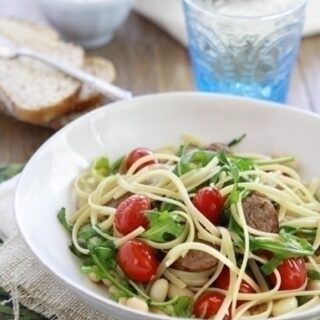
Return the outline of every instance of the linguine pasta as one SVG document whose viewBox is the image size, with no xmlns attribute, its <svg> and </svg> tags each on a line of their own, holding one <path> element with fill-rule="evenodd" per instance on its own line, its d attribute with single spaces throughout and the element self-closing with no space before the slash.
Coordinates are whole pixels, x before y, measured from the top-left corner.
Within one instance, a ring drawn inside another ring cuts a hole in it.
<svg viewBox="0 0 320 320">
<path fill-rule="evenodd" d="M 309 184 L 305 184 L 294 166 L 295 162 L 293 157 L 274 158 L 258 154 L 239 154 L 220 147 L 213 150 L 204 146 L 184 144 L 179 150 L 160 150 L 140 157 L 128 168 L 124 167 L 125 157 L 111 166 L 107 158 L 99 158 L 75 180 L 74 188 L 78 201 L 78 210 L 68 215 L 68 223 L 61 212 L 58 216 L 71 231 L 72 249 L 83 261 L 81 270 L 94 280 L 108 286 L 111 299 L 135 308 L 132 298 L 141 300 L 150 312 L 161 312 L 171 316 L 194 317 L 195 304 L 204 293 L 220 293 L 224 298 L 217 311 L 209 318 L 220 319 L 267 319 L 284 313 L 295 314 L 319 304 L 320 286 L 320 258 L 316 255 L 320 244 L 320 204 L 317 194 L 319 180 L 315 179 Z M 158 263 L 155 274 L 149 282 L 131 280 L 121 268 L 117 255 L 122 246 L 135 239 L 142 241 L 155 252 Z M 133 194 L 148 198 L 152 207 L 144 213 L 149 220 L 149 226 L 141 225 L 124 235 L 115 226 L 115 217 L 120 203 Z M 201 188 L 213 188 L 219 192 L 224 200 L 219 223 L 215 225 L 195 204 L 194 199 Z M 272 206 L 277 214 L 278 232 L 269 232 L 253 227 L 248 221 L 248 210 L 254 201 L 262 201 L 261 206 Z M 282 288 L 281 264 L 284 260 L 301 258 L 308 274 L 303 283 L 297 288 L 286 290 Z M 206 269 L 193 271 L 179 267 L 179 261 L 188 256 L 192 252 L 201 258 L 201 253 L 215 262 Z M 160 278 L 169 286 L 159 289 L 165 297 L 161 301 L 152 295 L 152 288 Z M 230 281 L 225 289 L 216 285 L 227 267 Z M 242 292 L 243 282 L 250 287 L 251 292 Z M 280 301 L 287 301 L 291 309 L 281 307 Z M 200 316 L 207 319 L 208 304 Z M 177 294 L 173 297 L 169 294 L 174 288 Z"/>
</svg>

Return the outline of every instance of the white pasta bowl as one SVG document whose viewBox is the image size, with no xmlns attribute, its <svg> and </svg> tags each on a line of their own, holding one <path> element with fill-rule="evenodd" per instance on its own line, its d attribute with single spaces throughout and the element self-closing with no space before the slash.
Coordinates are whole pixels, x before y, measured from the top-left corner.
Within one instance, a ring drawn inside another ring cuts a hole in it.
<svg viewBox="0 0 320 320">
<path fill-rule="evenodd" d="M 191 133 L 207 142 L 227 142 L 244 133 L 248 136 L 236 149 L 242 151 L 269 154 L 291 154 L 296 156 L 300 164 L 300 172 L 306 180 L 320 176 L 320 154 L 319 150 L 320 122 L 319 116 L 271 103 L 243 98 L 197 93 L 173 93 L 140 97 L 116 103 L 89 113 L 65 127 L 48 140 L 31 158 L 22 174 L 17 190 L 15 201 L 16 218 L 20 231 L 26 242 L 36 256 L 56 277 L 66 287 L 71 290 L 88 304 L 102 312 L 121 319 L 139 320 L 160 319 L 168 319 L 164 316 L 142 313 L 129 309 L 114 302 L 107 297 L 106 289 L 90 282 L 80 271 L 80 262 L 69 251 L 70 238 L 58 222 L 56 217 L 58 209 L 64 206 L 69 210 L 75 206 L 72 194 L 72 184 L 76 176 L 87 167 L 95 157 L 108 153 L 112 160 L 138 146 L 153 148 L 181 142 L 181 136 L 186 133 Z M 297 314 L 287 314 L 276 319 L 305 319 L 320 318 L 320 306 Z"/>
</svg>

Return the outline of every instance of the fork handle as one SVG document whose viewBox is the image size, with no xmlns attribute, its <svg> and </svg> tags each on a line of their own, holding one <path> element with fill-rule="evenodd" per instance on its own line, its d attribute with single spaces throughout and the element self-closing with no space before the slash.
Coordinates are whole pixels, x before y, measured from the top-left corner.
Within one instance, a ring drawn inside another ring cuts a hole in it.
<svg viewBox="0 0 320 320">
<path fill-rule="evenodd" d="M 122 100 L 127 99 L 132 97 L 132 92 L 128 91 L 109 83 L 98 78 L 70 64 L 58 61 L 44 54 L 38 53 L 30 49 L 26 48 L 22 48 L 17 51 L 19 55 L 27 56 L 34 59 L 38 60 L 76 79 L 87 84 L 91 87 L 95 89 L 105 96 L 113 100 Z"/>
</svg>

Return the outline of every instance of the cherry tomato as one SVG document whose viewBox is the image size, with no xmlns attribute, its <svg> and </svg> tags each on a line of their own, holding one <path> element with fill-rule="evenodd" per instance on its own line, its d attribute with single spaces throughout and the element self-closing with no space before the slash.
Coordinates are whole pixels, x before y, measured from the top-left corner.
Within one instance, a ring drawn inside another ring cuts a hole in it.
<svg viewBox="0 0 320 320">
<path fill-rule="evenodd" d="M 150 149 L 146 148 L 137 148 L 133 150 L 127 155 L 126 162 L 126 169 L 128 170 L 133 164 L 134 163 L 141 158 L 147 155 L 149 155 L 153 153 Z M 144 167 L 145 166 L 152 164 L 153 164 L 156 162 L 151 160 L 143 164 L 137 168 L 137 171 Z"/>
<path fill-rule="evenodd" d="M 217 225 L 220 221 L 220 217 L 221 215 L 224 202 L 223 198 L 218 190 L 214 188 L 210 187 L 205 187 L 198 190 L 196 194 L 193 199 L 193 203 L 197 209 L 213 223 Z"/>
<path fill-rule="evenodd" d="M 114 223 L 115 223 L 115 227 L 121 234 L 126 235 L 128 234 L 137 228 L 141 226 L 145 228 L 148 226 L 148 220 L 145 215 L 145 211 L 150 209 L 151 207 L 149 198 L 143 195 L 139 195 L 135 194 L 122 201 L 119 205 L 116 211 Z"/>
<path fill-rule="evenodd" d="M 303 258 L 292 258 L 288 259 L 285 259 L 277 268 L 280 274 L 281 279 L 280 290 L 292 290 L 300 288 L 305 282 L 307 277 L 305 263 Z M 276 284 L 276 278 L 273 272 L 269 277 L 270 282 L 274 285 Z"/>
<path fill-rule="evenodd" d="M 145 243 L 139 240 L 130 240 L 120 247 L 117 254 L 117 262 L 126 276 L 130 279 L 134 281 L 143 282 L 147 282 L 152 281 L 155 276 L 159 263 L 156 258 L 152 248 Z"/>
<path fill-rule="evenodd" d="M 198 318 L 207 319 L 217 314 L 223 302 L 225 297 L 223 294 L 216 292 L 205 292 L 198 298 L 194 304 L 193 309 L 193 314 Z M 229 314 L 224 316 L 224 320 L 228 320 L 232 318 L 230 316 L 230 311 Z"/>
<path fill-rule="evenodd" d="M 228 268 L 226 267 L 224 267 L 221 272 L 219 276 L 216 280 L 214 284 L 215 287 L 225 290 L 227 290 L 229 289 L 230 277 L 230 272 Z M 247 293 L 245 294 L 255 293 L 255 291 L 246 281 L 242 280 L 241 283 L 239 292 L 242 293 Z M 241 301 L 238 301 L 237 306 L 239 306 L 245 302 L 247 302 L 246 301 Z"/>
</svg>

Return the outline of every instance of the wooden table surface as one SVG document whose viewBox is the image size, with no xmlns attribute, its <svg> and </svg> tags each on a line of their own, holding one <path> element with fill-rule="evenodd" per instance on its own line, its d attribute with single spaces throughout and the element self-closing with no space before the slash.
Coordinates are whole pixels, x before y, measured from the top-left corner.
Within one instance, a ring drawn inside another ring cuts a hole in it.
<svg viewBox="0 0 320 320">
<path fill-rule="evenodd" d="M 136 95 L 155 92 L 186 90 L 193 90 L 193 85 L 188 55 L 186 49 L 180 45 L 165 33 L 151 23 L 133 13 L 123 26 L 117 33 L 115 39 L 107 46 L 91 52 L 92 54 L 106 57 L 114 62 L 117 72 L 116 84 L 129 89 Z M 299 58 L 296 65 L 292 81 L 288 103 L 294 106 L 320 113 L 320 35 L 303 40 Z M 22 123 L 5 116 L 0 115 L 0 163 L 23 162 L 27 161 L 30 157 L 43 142 L 55 132 L 50 130 Z"/>
</svg>

